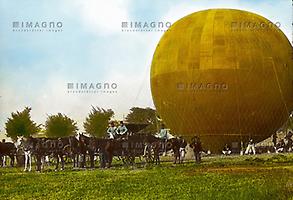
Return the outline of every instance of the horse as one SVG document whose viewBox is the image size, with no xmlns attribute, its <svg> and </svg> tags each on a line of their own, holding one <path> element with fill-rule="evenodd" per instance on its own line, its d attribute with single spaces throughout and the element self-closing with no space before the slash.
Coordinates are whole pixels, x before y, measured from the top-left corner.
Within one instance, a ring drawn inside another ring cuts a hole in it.
<svg viewBox="0 0 293 200">
<path fill-rule="evenodd" d="M 35 138 L 31 137 L 26 138 L 24 137 L 19 137 L 16 143 L 17 151 L 19 152 L 23 152 L 24 154 L 24 159 L 25 157 L 24 164 L 24 171 L 31 171 L 32 161 L 32 157 L 33 153 L 36 149 L 37 144 L 37 140 Z M 41 161 L 37 159 L 37 171 L 40 171 L 40 169 L 38 165 Z"/>
<path fill-rule="evenodd" d="M 125 154 L 125 153 L 122 149 L 122 139 L 106 139 L 104 148 L 104 152 L 107 159 L 105 165 L 106 163 L 106 167 L 109 168 L 111 167 L 113 158 L 115 156 L 124 156 Z M 124 163 L 124 158 L 123 161 Z M 124 144 L 125 146 L 125 143 Z"/>
<path fill-rule="evenodd" d="M 13 167 L 14 165 L 15 158 L 16 152 L 16 148 L 14 144 L 15 143 L 9 142 L 0 142 L 0 154 L 1 166 L 5 167 L 3 166 L 5 165 L 4 162 L 4 156 L 9 156 L 10 158 L 10 166 Z"/>
<path fill-rule="evenodd" d="M 174 162 L 172 163 L 176 164 L 178 160 L 178 163 L 180 163 L 180 143 L 178 139 L 179 138 L 170 138 L 172 139 L 168 139 L 167 142 L 166 146 L 167 150 L 167 151 L 172 150 L 173 150 L 174 156 Z"/>
<path fill-rule="evenodd" d="M 100 166 L 101 168 L 110 167 L 112 163 L 112 159 L 114 155 L 121 155 L 121 152 L 120 152 L 122 145 L 121 141 L 123 140 L 122 138 L 112 139 L 103 138 L 89 137 L 83 134 L 79 134 L 79 146 L 80 152 L 83 158 L 80 164 L 80 166 L 84 168 L 86 165 L 86 158 L 87 154 L 89 155 L 90 159 L 90 167 L 94 169 L 95 165 L 94 158 L 96 154 L 98 154 L 100 159 Z"/>
<path fill-rule="evenodd" d="M 42 161 L 45 156 L 52 156 L 56 158 L 56 165 L 55 170 L 58 170 L 59 166 L 60 159 L 61 161 L 61 170 L 65 169 L 64 168 L 65 161 L 64 160 L 64 156 L 68 156 L 75 155 L 76 153 L 76 147 L 76 143 L 75 138 L 76 137 L 72 136 L 61 138 L 34 138 L 30 136 L 31 137 L 25 138 L 23 137 L 19 138 L 18 143 L 18 149 L 24 151 L 25 161 L 24 171 L 31 171 L 32 156 L 34 155 L 36 157 L 36 161 L 37 171 L 41 171 L 42 167 Z M 28 167 L 29 164 L 29 169 Z"/>
<path fill-rule="evenodd" d="M 78 159 L 80 151 L 79 144 L 79 142 L 75 136 L 70 136 L 68 137 L 69 143 L 70 144 L 65 147 L 64 146 L 64 150 L 70 154 L 71 159 L 72 157 L 73 163 L 73 167 L 78 167 Z"/>
<path fill-rule="evenodd" d="M 103 168 L 111 166 L 112 159 L 111 161 L 110 158 L 112 154 L 110 155 L 108 151 L 110 150 L 108 144 L 109 146 L 109 141 L 112 139 L 100 138 L 95 138 L 95 145 L 97 149 L 96 150 L 97 154 L 98 152 L 100 163 L 100 168 Z"/>
<path fill-rule="evenodd" d="M 86 155 L 89 154 L 90 160 L 90 167 L 92 168 L 96 167 L 94 165 L 94 160 L 95 154 L 96 154 L 98 150 L 97 143 L 97 138 L 93 137 L 89 137 L 84 135 L 85 134 L 80 134 L 79 137 L 79 145 L 80 153 L 82 156 L 82 160 L 80 164 L 80 167 L 84 168 L 86 165 Z"/>
<path fill-rule="evenodd" d="M 64 170 L 65 160 L 65 155 L 73 160 L 73 167 L 76 167 L 78 162 L 79 146 L 78 140 L 73 136 L 67 136 L 69 137 L 57 138 L 42 138 L 40 141 L 42 148 L 41 148 L 43 156 L 47 156 L 51 155 L 56 158 L 56 165 L 55 170 L 58 170 L 60 159 L 61 161 L 61 170 Z"/>
</svg>

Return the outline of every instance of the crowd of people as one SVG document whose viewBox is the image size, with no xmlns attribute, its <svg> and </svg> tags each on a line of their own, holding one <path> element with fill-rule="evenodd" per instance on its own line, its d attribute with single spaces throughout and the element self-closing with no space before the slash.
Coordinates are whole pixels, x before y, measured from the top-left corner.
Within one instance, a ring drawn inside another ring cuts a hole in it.
<svg viewBox="0 0 293 200">
<path fill-rule="evenodd" d="M 274 148 L 276 153 L 288 152 L 292 152 L 293 150 L 293 143 L 292 136 L 293 136 L 292 132 L 290 132 L 286 134 L 284 138 L 280 138 L 280 140 L 277 136 L 277 134 L 274 134 L 272 140 Z"/>
<path fill-rule="evenodd" d="M 258 149 L 264 149 L 267 151 L 259 150 L 260 154 L 261 152 L 272 153 L 278 153 L 293 152 L 293 142 L 292 137 L 293 135 L 291 131 L 284 136 L 284 138 L 278 138 L 277 133 L 273 134 L 272 137 L 272 142 L 273 146 L 263 146 L 257 147 L 253 139 L 251 137 L 249 140 L 247 144 L 246 149 L 243 145 L 243 142 L 241 142 L 240 153 L 240 155 L 244 155 L 243 154 L 247 155 L 251 154 L 255 155 L 256 154 Z M 226 143 L 224 147 L 222 150 L 222 154 L 224 155 L 228 155 L 232 154 L 232 150 L 230 146 L 227 144 Z"/>
</svg>

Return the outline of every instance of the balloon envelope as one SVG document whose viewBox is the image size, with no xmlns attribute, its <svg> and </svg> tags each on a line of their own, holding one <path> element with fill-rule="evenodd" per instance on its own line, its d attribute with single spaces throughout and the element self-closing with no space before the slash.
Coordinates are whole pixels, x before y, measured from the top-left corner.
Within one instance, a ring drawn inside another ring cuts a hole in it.
<svg viewBox="0 0 293 200">
<path fill-rule="evenodd" d="M 154 54 L 151 69 L 151 89 L 154 103 L 160 116 L 173 133 L 184 136 L 188 138 L 197 135 L 201 138 L 204 148 L 214 151 L 219 151 L 227 144 L 235 142 L 239 145 L 241 141 L 246 142 L 251 137 L 257 142 L 267 138 L 280 128 L 287 119 L 292 108 L 293 98 L 293 83 L 292 46 L 286 37 L 277 26 L 268 20 L 256 14 L 240 10 L 226 9 L 211 9 L 194 13 L 179 20 L 166 31 L 158 44 Z"/>
</svg>

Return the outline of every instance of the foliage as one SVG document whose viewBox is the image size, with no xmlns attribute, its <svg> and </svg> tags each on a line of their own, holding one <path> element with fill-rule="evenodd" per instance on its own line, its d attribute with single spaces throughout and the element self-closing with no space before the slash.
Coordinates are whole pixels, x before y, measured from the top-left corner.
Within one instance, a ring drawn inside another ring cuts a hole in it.
<svg viewBox="0 0 293 200">
<path fill-rule="evenodd" d="M 65 115 L 58 113 L 57 115 L 53 115 L 49 116 L 48 117 L 45 124 L 46 131 L 46 135 L 49 137 L 64 137 L 76 134 L 78 129 L 75 121 Z"/>
<path fill-rule="evenodd" d="M 158 129 L 158 123 L 156 117 L 156 112 L 154 109 L 147 107 L 148 108 L 133 107 L 130 109 L 130 113 L 126 116 L 126 122 L 130 123 L 145 124 L 149 124 L 143 131 L 145 132 L 156 133 Z"/>
<path fill-rule="evenodd" d="M 8 137 L 10 137 L 15 140 L 18 136 L 22 136 L 27 137 L 34 134 L 38 133 L 40 130 L 40 125 L 37 125 L 33 120 L 32 122 L 30 114 L 31 108 L 27 107 L 25 107 L 25 109 L 21 112 L 17 111 L 16 113 L 11 113 L 11 118 L 8 118 L 7 122 L 5 123 L 5 127 L 7 134 Z"/>
<path fill-rule="evenodd" d="M 83 125 L 86 132 L 93 136 L 100 137 L 101 137 L 105 136 L 107 127 L 108 127 L 109 120 L 114 116 L 114 112 L 110 109 L 106 110 L 102 108 L 96 107 L 92 107 L 92 109 Z"/>
</svg>

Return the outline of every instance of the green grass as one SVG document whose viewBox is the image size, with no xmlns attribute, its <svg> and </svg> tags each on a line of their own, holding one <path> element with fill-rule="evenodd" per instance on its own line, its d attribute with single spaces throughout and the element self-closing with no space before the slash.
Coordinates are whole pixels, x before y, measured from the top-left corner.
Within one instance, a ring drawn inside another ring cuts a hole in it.
<svg viewBox="0 0 293 200">
<path fill-rule="evenodd" d="M 54 172 L 51 169 L 41 173 L 33 172 L 22 172 L 22 168 L 0 168 L 0 199 L 107 199 L 231 199 L 262 199 L 266 200 L 281 199 L 293 199 L 293 154 L 281 155 L 236 156 L 230 157 L 206 157 L 199 166 L 191 161 L 182 165 L 174 165 L 169 162 L 163 162 L 160 167 L 152 165 L 145 167 L 139 165 L 133 168 L 119 167 L 103 170 L 99 169 L 91 170 L 73 170 L 68 166 L 65 171 Z"/>
</svg>

